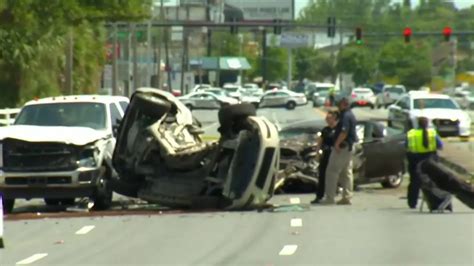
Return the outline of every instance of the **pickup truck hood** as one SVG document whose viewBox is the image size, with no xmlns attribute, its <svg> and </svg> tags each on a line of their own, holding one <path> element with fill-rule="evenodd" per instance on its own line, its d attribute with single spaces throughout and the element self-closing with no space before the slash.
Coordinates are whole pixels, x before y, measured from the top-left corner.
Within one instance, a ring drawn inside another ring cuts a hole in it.
<svg viewBox="0 0 474 266">
<path fill-rule="evenodd" d="M 422 110 L 418 110 L 413 113 L 417 117 L 422 116 L 426 117 L 431 120 L 434 119 L 456 119 L 463 120 L 467 119 L 468 114 L 461 110 L 451 109 L 426 109 Z"/>
<path fill-rule="evenodd" d="M 107 137 L 107 131 L 100 131 L 89 128 L 83 127 L 39 126 L 19 125 L 14 125 L 12 126 L 0 128 L 0 140 L 9 138 L 31 142 L 53 142 L 69 144 L 80 146 L 88 144 Z"/>
</svg>

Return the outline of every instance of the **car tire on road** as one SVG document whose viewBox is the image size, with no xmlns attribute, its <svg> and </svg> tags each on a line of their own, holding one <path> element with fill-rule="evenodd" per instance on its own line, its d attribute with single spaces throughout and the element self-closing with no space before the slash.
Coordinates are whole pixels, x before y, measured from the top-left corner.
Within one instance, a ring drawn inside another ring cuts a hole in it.
<svg viewBox="0 0 474 266">
<path fill-rule="evenodd" d="M 104 210 L 109 209 L 112 203 L 112 199 L 113 193 L 109 180 L 110 180 L 111 171 L 106 167 L 104 165 L 102 172 L 93 196 L 92 195 L 92 199 L 94 202 L 94 209 L 97 210 Z"/>
<path fill-rule="evenodd" d="M 403 173 L 400 173 L 396 175 L 387 176 L 385 181 L 382 181 L 381 184 L 383 188 L 399 188 L 403 181 Z"/>
<path fill-rule="evenodd" d="M 73 205 L 75 202 L 75 198 L 58 198 L 60 199 L 52 198 L 44 198 L 45 203 L 50 206 L 67 205 Z"/>
<path fill-rule="evenodd" d="M 374 109 L 374 105 L 372 103 L 370 106 L 370 109 L 374 110 L 372 109 Z"/>
<path fill-rule="evenodd" d="M 286 107 L 288 110 L 292 110 L 295 109 L 296 105 L 297 104 L 293 101 L 289 101 L 288 103 L 287 101 Z"/>
<path fill-rule="evenodd" d="M 393 127 L 393 124 L 391 120 L 389 118 L 387 121 L 387 126 L 391 128 Z"/>
<path fill-rule="evenodd" d="M 3 199 L 3 212 L 6 214 L 11 213 L 13 211 L 15 202 L 15 199 Z"/>
<path fill-rule="evenodd" d="M 193 110 L 193 106 L 190 104 L 185 104 L 185 105 L 191 112 Z"/>
</svg>

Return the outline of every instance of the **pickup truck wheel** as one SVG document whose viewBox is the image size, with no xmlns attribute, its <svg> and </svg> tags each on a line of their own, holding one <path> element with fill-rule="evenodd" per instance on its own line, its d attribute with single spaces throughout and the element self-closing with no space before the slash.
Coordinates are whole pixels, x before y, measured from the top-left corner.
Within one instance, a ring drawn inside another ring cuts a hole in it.
<svg viewBox="0 0 474 266">
<path fill-rule="evenodd" d="M 50 206 L 65 205 L 73 205 L 75 202 L 75 198 L 64 198 L 60 199 L 52 198 L 45 198 L 44 200 L 46 204 Z"/>
<path fill-rule="evenodd" d="M 6 214 L 11 213 L 13 211 L 14 207 L 15 199 L 3 199 L 3 212 Z"/>
<path fill-rule="evenodd" d="M 387 176 L 383 182 L 381 182 L 382 187 L 387 188 L 399 188 L 403 180 L 403 175 L 404 174 L 400 173 L 399 174 Z"/>
<path fill-rule="evenodd" d="M 296 103 L 292 101 L 290 101 L 286 104 L 286 108 L 289 110 L 291 110 L 295 109 L 296 105 Z"/>
<path fill-rule="evenodd" d="M 110 178 L 107 178 L 111 175 L 110 174 L 108 170 L 103 170 L 99 180 L 96 189 L 92 198 L 94 202 L 94 209 L 97 210 L 104 210 L 109 209 L 112 203 L 112 199 L 113 193 L 112 189 L 109 183 Z"/>
</svg>

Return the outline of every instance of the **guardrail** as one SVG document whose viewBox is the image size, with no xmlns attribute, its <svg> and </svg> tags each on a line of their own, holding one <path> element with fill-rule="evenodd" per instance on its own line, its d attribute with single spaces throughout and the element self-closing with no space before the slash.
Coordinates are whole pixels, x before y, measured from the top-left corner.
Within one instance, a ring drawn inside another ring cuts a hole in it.
<svg viewBox="0 0 474 266">
<path fill-rule="evenodd" d="M 13 124 L 14 121 L 16 116 L 20 111 L 20 108 L 15 108 L 13 109 L 1 109 L 0 112 L 0 126 L 8 126 L 12 124 Z"/>
</svg>

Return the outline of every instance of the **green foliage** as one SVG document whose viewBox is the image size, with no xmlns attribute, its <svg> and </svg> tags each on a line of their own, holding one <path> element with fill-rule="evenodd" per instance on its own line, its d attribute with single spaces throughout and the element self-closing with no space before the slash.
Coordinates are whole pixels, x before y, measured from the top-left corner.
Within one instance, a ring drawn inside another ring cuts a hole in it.
<svg viewBox="0 0 474 266">
<path fill-rule="evenodd" d="M 336 73 L 334 62 L 329 56 L 321 53 L 316 50 L 309 48 L 301 48 L 296 50 L 294 54 L 294 58 L 296 70 L 296 79 L 301 80 L 307 78 L 311 80 L 323 80 L 328 77 L 334 77 Z"/>
<path fill-rule="evenodd" d="M 360 85 L 364 84 L 368 82 L 372 76 L 374 72 L 376 64 L 375 58 L 373 52 L 366 47 L 357 45 L 358 46 L 349 46 L 344 48 L 338 56 L 337 69 L 340 72 L 346 73 L 353 74 L 353 79 L 356 85 Z"/>
<path fill-rule="evenodd" d="M 145 0 L 55 0 L 41 1 L 37 0 L 0 0 L 0 71 L 0 83 L 1 87 L 0 108 L 7 106 L 17 106 L 34 97 L 40 97 L 65 93 L 61 89 L 64 85 L 66 38 L 69 31 L 74 32 L 74 64 L 73 85 L 75 93 L 91 93 L 97 90 L 101 70 L 104 63 L 104 51 L 105 37 L 102 25 L 103 21 L 135 21 L 145 18 L 149 15 L 151 1 Z"/>
</svg>

